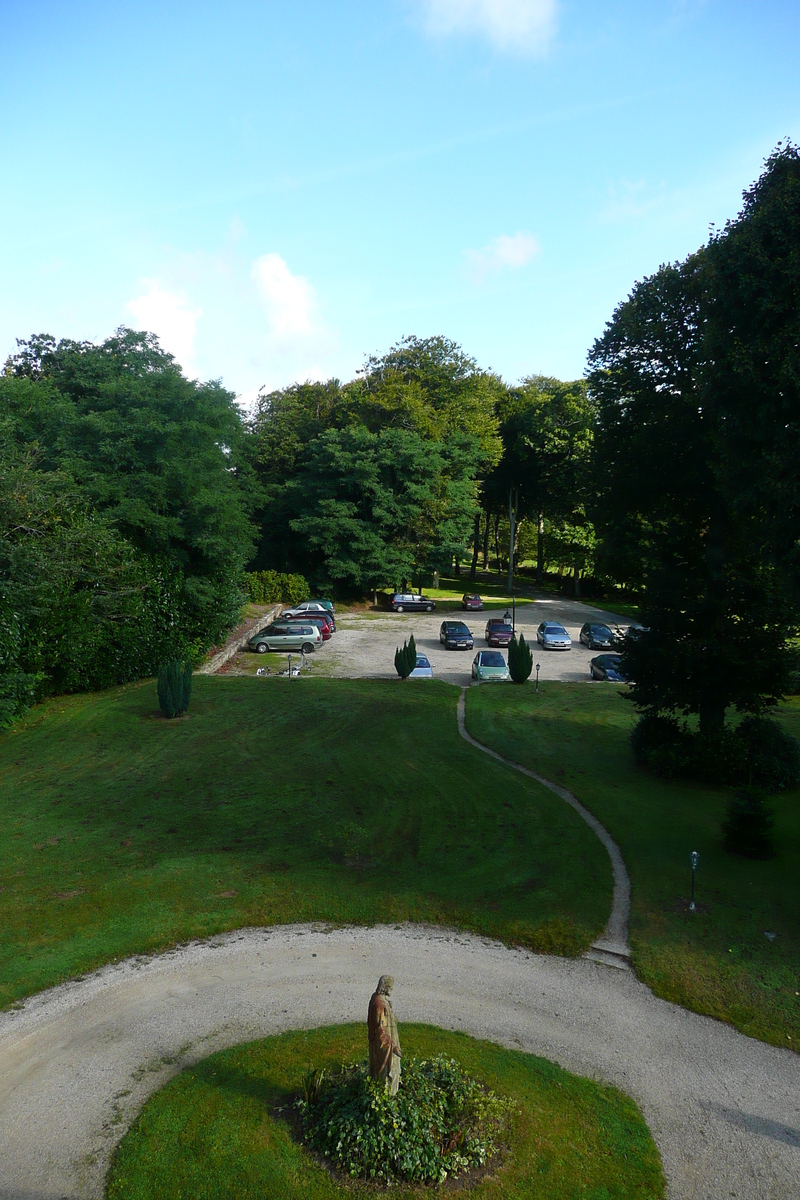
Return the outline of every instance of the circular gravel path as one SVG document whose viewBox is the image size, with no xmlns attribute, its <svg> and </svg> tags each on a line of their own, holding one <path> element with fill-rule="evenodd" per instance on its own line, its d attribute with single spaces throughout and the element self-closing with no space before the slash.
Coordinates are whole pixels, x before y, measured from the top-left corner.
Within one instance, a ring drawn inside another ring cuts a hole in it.
<svg viewBox="0 0 800 1200">
<path fill-rule="evenodd" d="M 629 972 L 613 970 L 594 962 L 537 956 L 477 937 L 431 928 L 402 926 L 330 930 L 318 926 L 243 930 L 146 960 L 130 960 L 32 998 L 18 1010 L 0 1014 L 0 1196 L 4 1200 L 73 1200 L 100 1197 L 111 1152 L 147 1097 L 182 1067 L 222 1047 L 288 1029 L 365 1019 L 368 999 L 381 972 L 395 975 L 394 1003 L 402 1031 L 403 1020 L 433 1023 L 548 1057 L 574 1072 L 614 1083 L 637 1100 L 660 1148 L 672 1198 L 710 1200 L 733 1197 L 782 1200 L 800 1196 L 800 1057 L 747 1038 L 730 1028 L 658 999 Z"/>
</svg>

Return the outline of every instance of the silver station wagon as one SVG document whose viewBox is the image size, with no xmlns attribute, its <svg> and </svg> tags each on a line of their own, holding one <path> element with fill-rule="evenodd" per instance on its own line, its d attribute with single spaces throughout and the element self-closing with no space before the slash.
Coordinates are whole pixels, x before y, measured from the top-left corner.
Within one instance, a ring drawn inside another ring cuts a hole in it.
<svg viewBox="0 0 800 1200">
<path fill-rule="evenodd" d="M 259 653 L 300 650 L 308 655 L 324 642 L 319 626 L 294 623 L 284 623 L 276 622 L 251 636 L 248 641 L 249 648 Z"/>
</svg>

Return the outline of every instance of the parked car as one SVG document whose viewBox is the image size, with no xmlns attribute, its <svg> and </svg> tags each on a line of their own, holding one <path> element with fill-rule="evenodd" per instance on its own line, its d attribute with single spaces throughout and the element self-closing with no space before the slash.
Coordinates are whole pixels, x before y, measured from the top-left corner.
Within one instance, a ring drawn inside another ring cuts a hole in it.
<svg viewBox="0 0 800 1200">
<path fill-rule="evenodd" d="M 473 649 L 473 636 L 466 624 L 460 621 L 445 620 L 440 627 L 440 642 L 448 649 Z"/>
<path fill-rule="evenodd" d="M 622 668 L 621 656 L 617 654 L 607 654 L 597 656 L 590 661 L 590 675 L 592 679 L 619 682 L 627 682 L 627 677 Z"/>
<path fill-rule="evenodd" d="M 617 637 L 608 625 L 596 623 L 586 623 L 581 627 L 579 638 L 581 643 L 592 649 L 613 649 L 617 644 Z"/>
<path fill-rule="evenodd" d="M 416 659 L 416 665 L 413 671 L 410 673 L 409 678 L 433 678 L 433 669 L 427 657 L 422 654 L 417 654 Z"/>
<path fill-rule="evenodd" d="M 537 641 L 544 649 L 559 650 L 571 650 L 572 643 L 570 635 L 562 625 L 552 622 L 543 621 L 537 628 Z"/>
<path fill-rule="evenodd" d="M 330 612 L 322 602 L 316 601 L 305 601 L 298 605 L 290 608 L 281 613 L 282 617 L 295 616 L 302 616 L 314 614 L 330 614 Z"/>
<path fill-rule="evenodd" d="M 300 650 L 306 653 L 310 653 L 323 644 L 323 636 L 318 626 L 304 623 L 276 622 L 248 638 L 248 646 L 258 653 L 265 653 L 269 651 L 287 651 Z"/>
<path fill-rule="evenodd" d="M 510 676 L 506 662 L 502 654 L 496 650 L 484 650 L 478 652 L 473 661 L 472 668 L 472 678 L 479 681 L 509 680 Z"/>
<path fill-rule="evenodd" d="M 434 611 L 436 606 L 434 601 L 417 593 L 392 593 L 389 598 L 389 606 L 391 610 L 400 613 L 407 611 L 425 611 L 430 612 Z"/>
<path fill-rule="evenodd" d="M 331 638 L 333 629 L 332 624 L 329 618 L 320 614 L 307 614 L 304 616 L 297 616 L 283 617 L 279 618 L 280 621 L 292 625 L 300 623 L 311 624 L 316 625 L 322 632 L 323 641 L 327 641 Z"/>
<path fill-rule="evenodd" d="M 313 604 L 317 604 L 321 605 L 333 614 L 335 607 L 334 603 L 331 599 L 317 597 L 312 600 L 301 602 L 306 605 Z M 301 605 L 297 607 L 303 607 Z"/>
<path fill-rule="evenodd" d="M 335 621 L 331 613 L 327 612 L 308 612 L 301 614 L 293 614 L 288 612 L 283 614 L 277 619 L 281 621 L 295 622 L 300 621 L 311 622 L 326 626 L 331 634 L 336 631 Z"/>
<path fill-rule="evenodd" d="M 501 618 L 492 618 L 487 623 L 485 631 L 485 640 L 488 646 L 508 646 L 512 639 L 514 632 L 511 625 Z"/>
<path fill-rule="evenodd" d="M 481 596 L 476 594 L 463 594 L 461 602 L 462 609 L 466 610 L 475 611 L 482 610 L 483 605 Z"/>
</svg>

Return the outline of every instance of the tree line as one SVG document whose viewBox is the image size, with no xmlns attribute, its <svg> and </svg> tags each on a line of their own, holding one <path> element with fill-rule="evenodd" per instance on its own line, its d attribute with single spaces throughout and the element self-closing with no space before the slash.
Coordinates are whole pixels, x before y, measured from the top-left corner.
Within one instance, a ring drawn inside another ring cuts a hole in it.
<svg viewBox="0 0 800 1200">
<path fill-rule="evenodd" d="M 532 560 L 540 583 L 549 561 L 572 574 L 576 594 L 584 571 L 638 592 L 650 634 L 629 652 L 635 699 L 645 711 L 698 711 L 705 728 L 718 727 L 730 704 L 754 713 L 785 690 L 789 663 L 787 640 L 797 628 L 800 513 L 797 469 L 800 284 L 798 151 L 778 146 L 739 214 L 696 253 L 636 284 L 590 352 L 587 378 L 568 382 L 536 375 L 511 386 L 444 337 L 405 338 L 383 355 L 370 357 L 352 381 L 307 382 L 260 394 L 254 413 L 245 415 L 221 384 L 189 381 L 153 336 L 122 329 L 100 345 L 34 336 L 7 360 L 0 381 L 0 706 L 9 714 L 43 692 L 99 687 L 153 673 L 164 655 L 199 654 L 234 623 L 241 609 L 243 569 L 301 575 L 316 589 L 354 596 L 463 564 L 466 573 L 507 560 L 512 516 L 515 559 Z"/>
</svg>

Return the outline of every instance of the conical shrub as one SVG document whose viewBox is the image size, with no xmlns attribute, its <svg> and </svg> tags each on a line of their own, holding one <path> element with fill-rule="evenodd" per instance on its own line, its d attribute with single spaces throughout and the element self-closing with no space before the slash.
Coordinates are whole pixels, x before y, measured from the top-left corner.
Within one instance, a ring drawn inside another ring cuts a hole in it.
<svg viewBox="0 0 800 1200">
<path fill-rule="evenodd" d="M 192 667 L 189 661 L 184 662 L 178 658 L 171 658 L 159 664 L 157 688 L 159 705 L 165 717 L 170 718 L 182 715 L 188 710 L 192 686 Z"/>
<path fill-rule="evenodd" d="M 417 654 L 413 633 L 407 643 L 404 641 L 403 649 L 397 648 L 395 656 L 395 666 L 399 676 L 403 679 L 407 678 L 415 668 Z"/>
<path fill-rule="evenodd" d="M 525 641 L 524 635 L 520 634 L 518 641 L 515 635 L 509 644 L 508 657 L 508 663 L 509 671 L 512 681 L 520 684 L 526 682 L 531 674 L 533 663 L 533 657 L 530 648 Z"/>
</svg>

